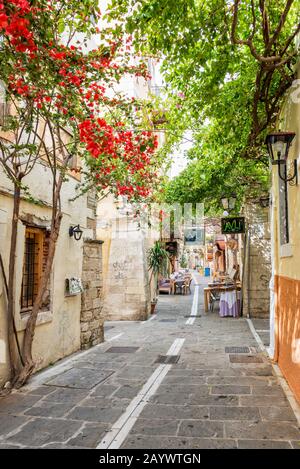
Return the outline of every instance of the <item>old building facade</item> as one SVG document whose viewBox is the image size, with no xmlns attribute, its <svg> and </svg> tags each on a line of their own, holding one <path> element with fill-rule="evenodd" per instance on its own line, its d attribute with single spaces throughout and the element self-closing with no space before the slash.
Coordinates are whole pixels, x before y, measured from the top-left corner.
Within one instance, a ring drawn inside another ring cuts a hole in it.
<svg viewBox="0 0 300 469">
<path fill-rule="evenodd" d="M 291 185 L 282 183 L 278 174 L 278 167 L 274 165 L 272 169 L 272 256 L 273 260 L 272 267 L 271 300 L 271 339 L 270 354 L 278 364 L 283 374 L 287 380 L 296 397 L 300 402 L 300 284 L 299 261 L 300 239 L 300 188 L 299 183 Z M 294 132 L 295 136 L 289 151 L 288 164 L 295 160 L 299 175 L 300 159 L 300 95 L 299 91 L 300 75 L 300 63 L 298 69 L 298 76 L 286 97 L 278 123 L 278 130 Z"/>
<path fill-rule="evenodd" d="M 103 322 L 101 318 L 101 293 L 102 289 L 101 244 L 93 244 L 95 229 L 95 211 L 96 201 L 86 194 L 72 201 L 79 178 L 70 172 L 68 179 L 63 185 L 61 199 L 63 216 L 55 254 L 48 294 L 42 309 L 39 313 L 33 344 L 33 355 L 37 371 L 82 348 L 93 345 L 103 339 Z M 47 253 L 47 247 L 51 218 L 51 191 L 52 177 L 50 169 L 44 161 L 40 160 L 24 181 L 37 203 L 33 203 L 22 196 L 18 225 L 15 290 L 15 319 L 18 336 L 21 341 L 32 306 Z M 7 300 L 4 276 L 8 277 L 8 270 L 13 204 L 13 185 L 1 168 L 0 173 L 0 251 L 5 272 L 0 272 L 0 386 L 8 379 L 9 369 L 7 343 Z M 69 235 L 69 228 L 78 224 L 84 233 L 79 241 Z M 84 291 L 81 299 L 80 288 L 76 290 L 76 285 L 83 285 Z M 67 289 L 69 284 L 73 284 L 73 288 Z"/>
</svg>

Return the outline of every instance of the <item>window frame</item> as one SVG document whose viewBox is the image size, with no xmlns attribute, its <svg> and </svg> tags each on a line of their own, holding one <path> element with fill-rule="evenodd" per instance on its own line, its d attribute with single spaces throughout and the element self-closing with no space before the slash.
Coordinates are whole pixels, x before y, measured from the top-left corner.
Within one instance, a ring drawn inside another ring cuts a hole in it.
<svg viewBox="0 0 300 469">
<path fill-rule="evenodd" d="M 20 308 L 21 314 L 30 312 L 32 310 L 35 298 L 34 287 L 33 289 L 32 302 L 32 306 L 23 306 L 23 288 L 24 276 L 26 261 L 26 246 L 27 234 L 32 234 L 37 235 L 38 252 L 33 254 L 37 257 L 37 290 L 40 284 L 42 274 L 43 266 L 43 249 L 45 234 L 45 229 L 28 226 L 25 227 L 24 251 L 22 271 L 22 276 L 21 295 L 20 302 L 21 310 Z"/>
</svg>

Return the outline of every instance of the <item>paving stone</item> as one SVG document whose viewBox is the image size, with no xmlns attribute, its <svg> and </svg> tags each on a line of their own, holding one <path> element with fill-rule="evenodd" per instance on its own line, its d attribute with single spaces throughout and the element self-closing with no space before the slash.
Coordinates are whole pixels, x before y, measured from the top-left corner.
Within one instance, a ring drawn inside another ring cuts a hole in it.
<svg viewBox="0 0 300 469">
<path fill-rule="evenodd" d="M 140 392 L 141 388 L 141 386 L 127 385 L 123 385 L 125 386 L 122 386 L 115 392 L 113 396 L 115 397 L 122 398 L 133 398 Z"/>
<path fill-rule="evenodd" d="M 194 405 L 210 406 L 210 405 L 214 406 L 218 406 L 218 405 L 222 406 L 226 405 L 227 406 L 237 406 L 239 403 L 239 398 L 236 396 L 230 395 L 232 396 L 220 395 L 212 396 L 208 396 L 192 395 L 189 399 L 189 404 Z"/>
<path fill-rule="evenodd" d="M 186 376 L 185 375 L 184 380 L 182 376 L 169 376 L 167 375 L 163 382 L 166 386 L 171 384 L 176 386 L 177 385 L 183 385 L 183 382 L 185 386 L 190 385 L 197 385 L 197 386 L 206 384 L 206 379 L 208 379 L 204 376 Z"/>
<path fill-rule="evenodd" d="M 216 395 L 224 394 L 225 395 L 234 395 L 251 394 L 251 391 L 250 386 L 229 385 L 228 385 L 215 385 L 217 386 L 212 386 L 211 390 L 211 394 Z"/>
<path fill-rule="evenodd" d="M 195 385 L 189 384 L 187 385 L 183 383 L 179 384 L 162 384 L 159 388 L 159 392 L 162 393 L 171 393 L 171 394 L 175 392 L 181 395 L 189 396 L 191 394 L 199 396 L 205 396 L 209 395 L 210 388 L 208 386 L 204 385 Z"/>
<path fill-rule="evenodd" d="M 113 375 L 106 383 L 108 384 L 106 385 L 112 385 L 117 387 L 117 389 L 122 386 L 127 385 L 139 386 L 141 387 L 145 384 L 148 379 L 148 377 L 140 378 L 135 379 L 131 378 L 130 379 L 120 378 L 117 376 Z M 95 390 L 93 390 L 91 394 L 93 394 Z"/>
<path fill-rule="evenodd" d="M 188 396 L 174 392 L 175 393 L 161 393 L 159 392 L 150 398 L 150 402 L 161 404 L 172 404 L 176 406 L 177 405 L 182 405 L 186 404 L 187 401 L 189 401 L 189 396 Z"/>
<path fill-rule="evenodd" d="M 289 442 L 285 441 L 263 440 L 238 440 L 238 449 L 291 449 L 291 446 Z"/>
<path fill-rule="evenodd" d="M 255 396 L 252 395 L 248 396 L 240 396 L 240 404 L 243 406 L 250 406 L 261 407 L 268 406 L 266 407 L 276 406 L 285 407 L 289 406 L 288 400 L 287 399 L 283 397 L 273 396 L 272 397 L 268 396 Z"/>
<path fill-rule="evenodd" d="M 151 367 L 132 366 L 128 366 L 124 368 L 123 368 L 121 372 L 117 374 L 118 377 L 127 379 L 131 377 L 135 379 L 139 379 L 143 377 L 147 377 L 147 379 L 151 376 L 154 370 L 157 366 L 156 364 L 155 366 Z"/>
<path fill-rule="evenodd" d="M 114 407 L 115 408 L 107 407 L 100 408 L 98 407 L 87 407 L 79 406 L 74 408 L 74 409 L 68 416 L 69 419 L 86 421 L 95 422 L 114 423 L 120 416 L 123 412 L 123 409 Z"/>
<path fill-rule="evenodd" d="M 176 435 L 179 423 L 179 420 L 161 419 L 150 419 L 138 418 L 138 419 L 133 428 L 131 432 L 133 434 L 135 433 L 149 435 L 166 435 L 171 436 Z"/>
<path fill-rule="evenodd" d="M 236 368 L 230 367 L 228 368 L 218 369 L 214 370 L 214 373 L 212 373 L 212 378 L 213 376 L 218 377 L 230 377 L 234 378 L 237 376 L 243 376 L 243 374 L 245 374 L 243 369 L 240 367 Z"/>
<path fill-rule="evenodd" d="M 210 415 L 210 420 L 259 420 L 261 419 L 258 408 L 252 407 L 219 406 L 209 407 Z"/>
<path fill-rule="evenodd" d="M 244 370 L 245 374 L 255 376 L 255 375 L 260 376 L 273 376 L 274 374 L 273 369 L 271 366 L 267 366 L 259 367 L 259 366 L 256 368 L 250 368 L 246 370 Z"/>
<path fill-rule="evenodd" d="M 0 414 L 0 435 L 6 435 L 20 426 L 29 420 L 29 418 L 27 417 L 20 416 L 16 416 L 9 414 Z"/>
<path fill-rule="evenodd" d="M 127 353 L 135 353 L 139 348 L 140 347 L 120 346 L 113 346 L 115 347 L 111 347 L 104 352 L 107 353 L 116 353 L 120 354 Z"/>
<path fill-rule="evenodd" d="M 61 417 L 64 415 L 74 407 L 74 403 L 68 403 L 60 404 L 56 402 L 55 403 L 51 402 L 47 402 L 41 401 L 36 405 L 32 407 L 28 410 L 25 413 L 25 415 L 33 416 L 48 417 Z"/>
<path fill-rule="evenodd" d="M 193 296 L 172 295 L 159 298 L 159 319 L 178 319 L 173 325 L 156 321 L 146 322 L 114 323 L 114 334 L 125 333 L 115 343 L 93 349 L 73 363 L 72 369 L 54 376 L 50 381 L 58 382 L 58 387 L 44 384 L 34 390 L 25 387 L 22 392 L 16 393 L 17 399 L 9 408 L 13 410 L 13 404 L 18 405 L 17 410 L 26 412 L 26 416 L 16 417 L 23 419 L 16 423 L 10 422 L 13 433 L 9 439 L 2 440 L 0 445 L 41 448 L 74 449 L 95 448 L 105 434 L 118 419 L 158 366 L 153 364 L 158 355 L 165 355 L 176 338 L 181 337 L 186 339 L 180 353 L 180 361 L 171 368 L 156 392 L 145 406 L 124 443 L 122 448 L 168 449 L 237 448 L 238 442 L 240 448 L 286 448 L 299 447 L 299 431 L 287 400 L 283 395 L 268 359 L 259 353 L 253 353 L 258 347 L 244 318 L 222 321 L 216 312 L 198 319 L 192 328 L 186 326 L 184 315 L 190 314 Z M 258 363 L 231 363 L 225 348 L 233 345 L 240 347 L 249 347 L 251 352 L 250 360 L 258 358 L 264 360 Z M 105 353 L 113 345 L 120 347 L 138 347 L 137 353 Z M 2 415 L 6 418 L 17 418 L 2 412 L 0 402 L 0 429 Z M 84 388 L 73 388 L 79 384 L 84 384 Z M 25 428 L 18 428 L 23 423 Z"/>
<path fill-rule="evenodd" d="M 216 377 L 208 377 L 207 380 L 207 384 L 212 385 L 241 385 L 266 386 L 266 382 L 265 378 L 254 377 L 244 376 L 224 376 L 222 377 L 218 376 Z"/>
<path fill-rule="evenodd" d="M 82 361 L 75 365 L 81 368 L 87 368 L 92 370 L 96 370 L 97 372 L 102 371 L 102 372 L 111 371 L 115 372 L 120 370 L 124 367 L 124 363 L 119 363 L 114 361 L 108 362 L 100 362 L 92 361 L 94 362 L 86 361 Z M 113 354 L 109 355 L 113 357 Z"/>
<path fill-rule="evenodd" d="M 80 368 L 72 368 L 54 378 L 47 381 L 47 385 L 66 387 L 70 388 L 83 389 L 91 389 L 95 386 L 109 377 L 115 371 L 101 371 L 92 369 Z"/>
<path fill-rule="evenodd" d="M 300 437 L 300 432 L 296 425 L 291 424 L 293 423 L 281 422 L 250 422 L 244 421 L 242 422 L 225 422 L 225 433 L 226 437 L 230 438 L 249 439 L 260 439 L 281 440 L 285 440 L 296 439 Z"/>
<path fill-rule="evenodd" d="M 67 445 L 72 447 L 76 446 L 90 448 L 95 448 L 100 442 L 108 429 L 109 428 L 107 424 L 96 424 L 98 425 L 91 424 L 87 424 L 84 428 L 80 430 L 79 434 L 74 437 L 67 442 Z"/>
<path fill-rule="evenodd" d="M 37 395 L 44 396 L 49 394 L 54 391 L 54 389 L 45 385 L 43 385 L 39 387 L 34 389 L 30 389 L 27 395 Z"/>
<path fill-rule="evenodd" d="M 195 437 L 223 438 L 224 436 L 223 423 L 219 422 L 206 421 L 194 420 L 185 420 L 180 423 L 178 432 L 178 436 Z"/>
<path fill-rule="evenodd" d="M 87 391 L 70 388 L 57 388 L 54 392 L 46 396 L 43 400 L 43 402 L 57 402 L 62 404 L 63 403 L 73 403 L 75 404 L 79 402 L 85 398 L 87 394 L 86 392 Z"/>
<path fill-rule="evenodd" d="M 259 410 L 263 420 L 288 421 L 296 421 L 296 418 L 294 413 L 290 407 L 281 407 L 272 406 L 268 407 L 261 407 Z"/>
<path fill-rule="evenodd" d="M 0 413 L 7 413 L 16 414 L 24 412 L 25 410 L 29 408 L 43 397 L 39 395 L 31 395 L 18 393 L 14 393 L 3 398 L 0 398 Z"/>
<path fill-rule="evenodd" d="M 119 388 L 119 385 L 105 384 L 100 384 L 92 391 L 91 395 L 96 396 L 108 397 Z"/>
<path fill-rule="evenodd" d="M 177 419 L 181 420 L 188 419 L 209 419 L 209 414 L 208 407 L 202 406 L 175 405 L 148 404 L 144 409 L 141 414 L 141 418 L 164 419 Z"/>
<path fill-rule="evenodd" d="M 161 437 L 152 436 L 149 439 L 149 436 L 137 435 L 130 435 L 124 442 L 121 448 L 132 449 L 206 449 L 234 449 L 238 447 L 234 440 L 203 438 L 170 437 L 159 436 Z"/>
<path fill-rule="evenodd" d="M 252 389 L 252 394 L 255 395 L 261 396 L 266 395 L 282 397 L 285 397 L 285 395 L 281 387 L 282 386 L 277 385 L 271 386 L 264 386 L 260 385 L 262 386 L 253 386 Z"/>
<path fill-rule="evenodd" d="M 115 407 L 122 408 L 124 411 L 130 403 L 132 399 L 118 398 L 111 397 L 109 398 L 104 398 L 97 396 L 90 396 L 92 397 L 88 397 L 82 401 L 81 400 L 80 406 L 85 407 L 90 407 L 111 408 Z"/>
<path fill-rule="evenodd" d="M 201 377 L 212 376 L 215 374 L 215 370 L 211 369 L 203 369 L 191 370 L 181 369 L 176 366 L 176 368 L 174 367 L 170 370 L 167 376 L 168 377 L 178 376 L 181 377 L 187 377 L 191 378 L 196 377 L 194 378 Z"/>
<path fill-rule="evenodd" d="M 28 423 L 17 433 L 8 439 L 8 442 L 16 442 L 24 445 L 28 445 L 36 447 L 39 447 L 44 444 L 50 443 L 54 441 L 63 442 L 73 436 L 73 434 L 79 430 L 81 423 L 79 422 L 70 421 L 59 419 L 52 419 L 38 418 Z"/>
<path fill-rule="evenodd" d="M 262 363 L 263 361 L 263 359 L 261 357 L 252 355 L 253 356 L 248 355 L 242 356 L 244 355 L 229 355 L 229 359 L 231 363 L 243 363 L 241 364 L 250 363 Z"/>
</svg>

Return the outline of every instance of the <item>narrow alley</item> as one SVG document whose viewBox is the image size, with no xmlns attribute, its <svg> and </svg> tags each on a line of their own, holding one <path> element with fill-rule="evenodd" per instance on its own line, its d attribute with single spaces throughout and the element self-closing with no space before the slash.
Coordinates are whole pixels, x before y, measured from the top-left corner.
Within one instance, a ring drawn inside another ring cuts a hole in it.
<svg viewBox="0 0 300 469">
<path fill-rule="evenodd" d="M 106 322 L 106 341 L 90 350 L 76 354 L 35 375 L 25 387 L 0 401 L 0 448 L 97 448 L 101 449 L 172 448 L 190 449 L 223 448 L 274 448 L 291 449 L 300 447 L 299 423 L 282 389 L 265 352 L 261 352 L 245 318 L 220 318 L 217 312 L 204 313 L 203 296 L 204 278 L 195 273 L 191 295 L 160 295 L 157 313 L 144 322 Z"/>
</svg>

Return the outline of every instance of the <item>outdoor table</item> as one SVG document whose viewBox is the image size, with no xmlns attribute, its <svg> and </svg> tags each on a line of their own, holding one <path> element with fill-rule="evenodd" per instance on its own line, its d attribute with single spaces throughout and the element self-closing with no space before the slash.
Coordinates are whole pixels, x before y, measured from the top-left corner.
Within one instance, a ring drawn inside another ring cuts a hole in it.
<svg viewBox="0 0 300 469">
<path fill-rule="evenodd" d="M 209 312 L 210 294 L 212 292 L 225 292 L 233 288 L 228 286 L 227 286 L 221 283 L 211 286 L 204 288 L 204 308 L 205 312 Z M 241 288 L 240 282 L 239 284 L 238 282 L 236 286 L 238 293 Z"/>
<path fill-rule="evenodd" d="M 227 291 L 225 290 L 221 292 L 220 299 L 220 309 L 219 313 L 220 317 L 227 317 L 229 316 L 234 317 L 238 317 L 240 314 L 241 298 L 241 292 L 234 289 L 228 289 Z"/>
</svg>

